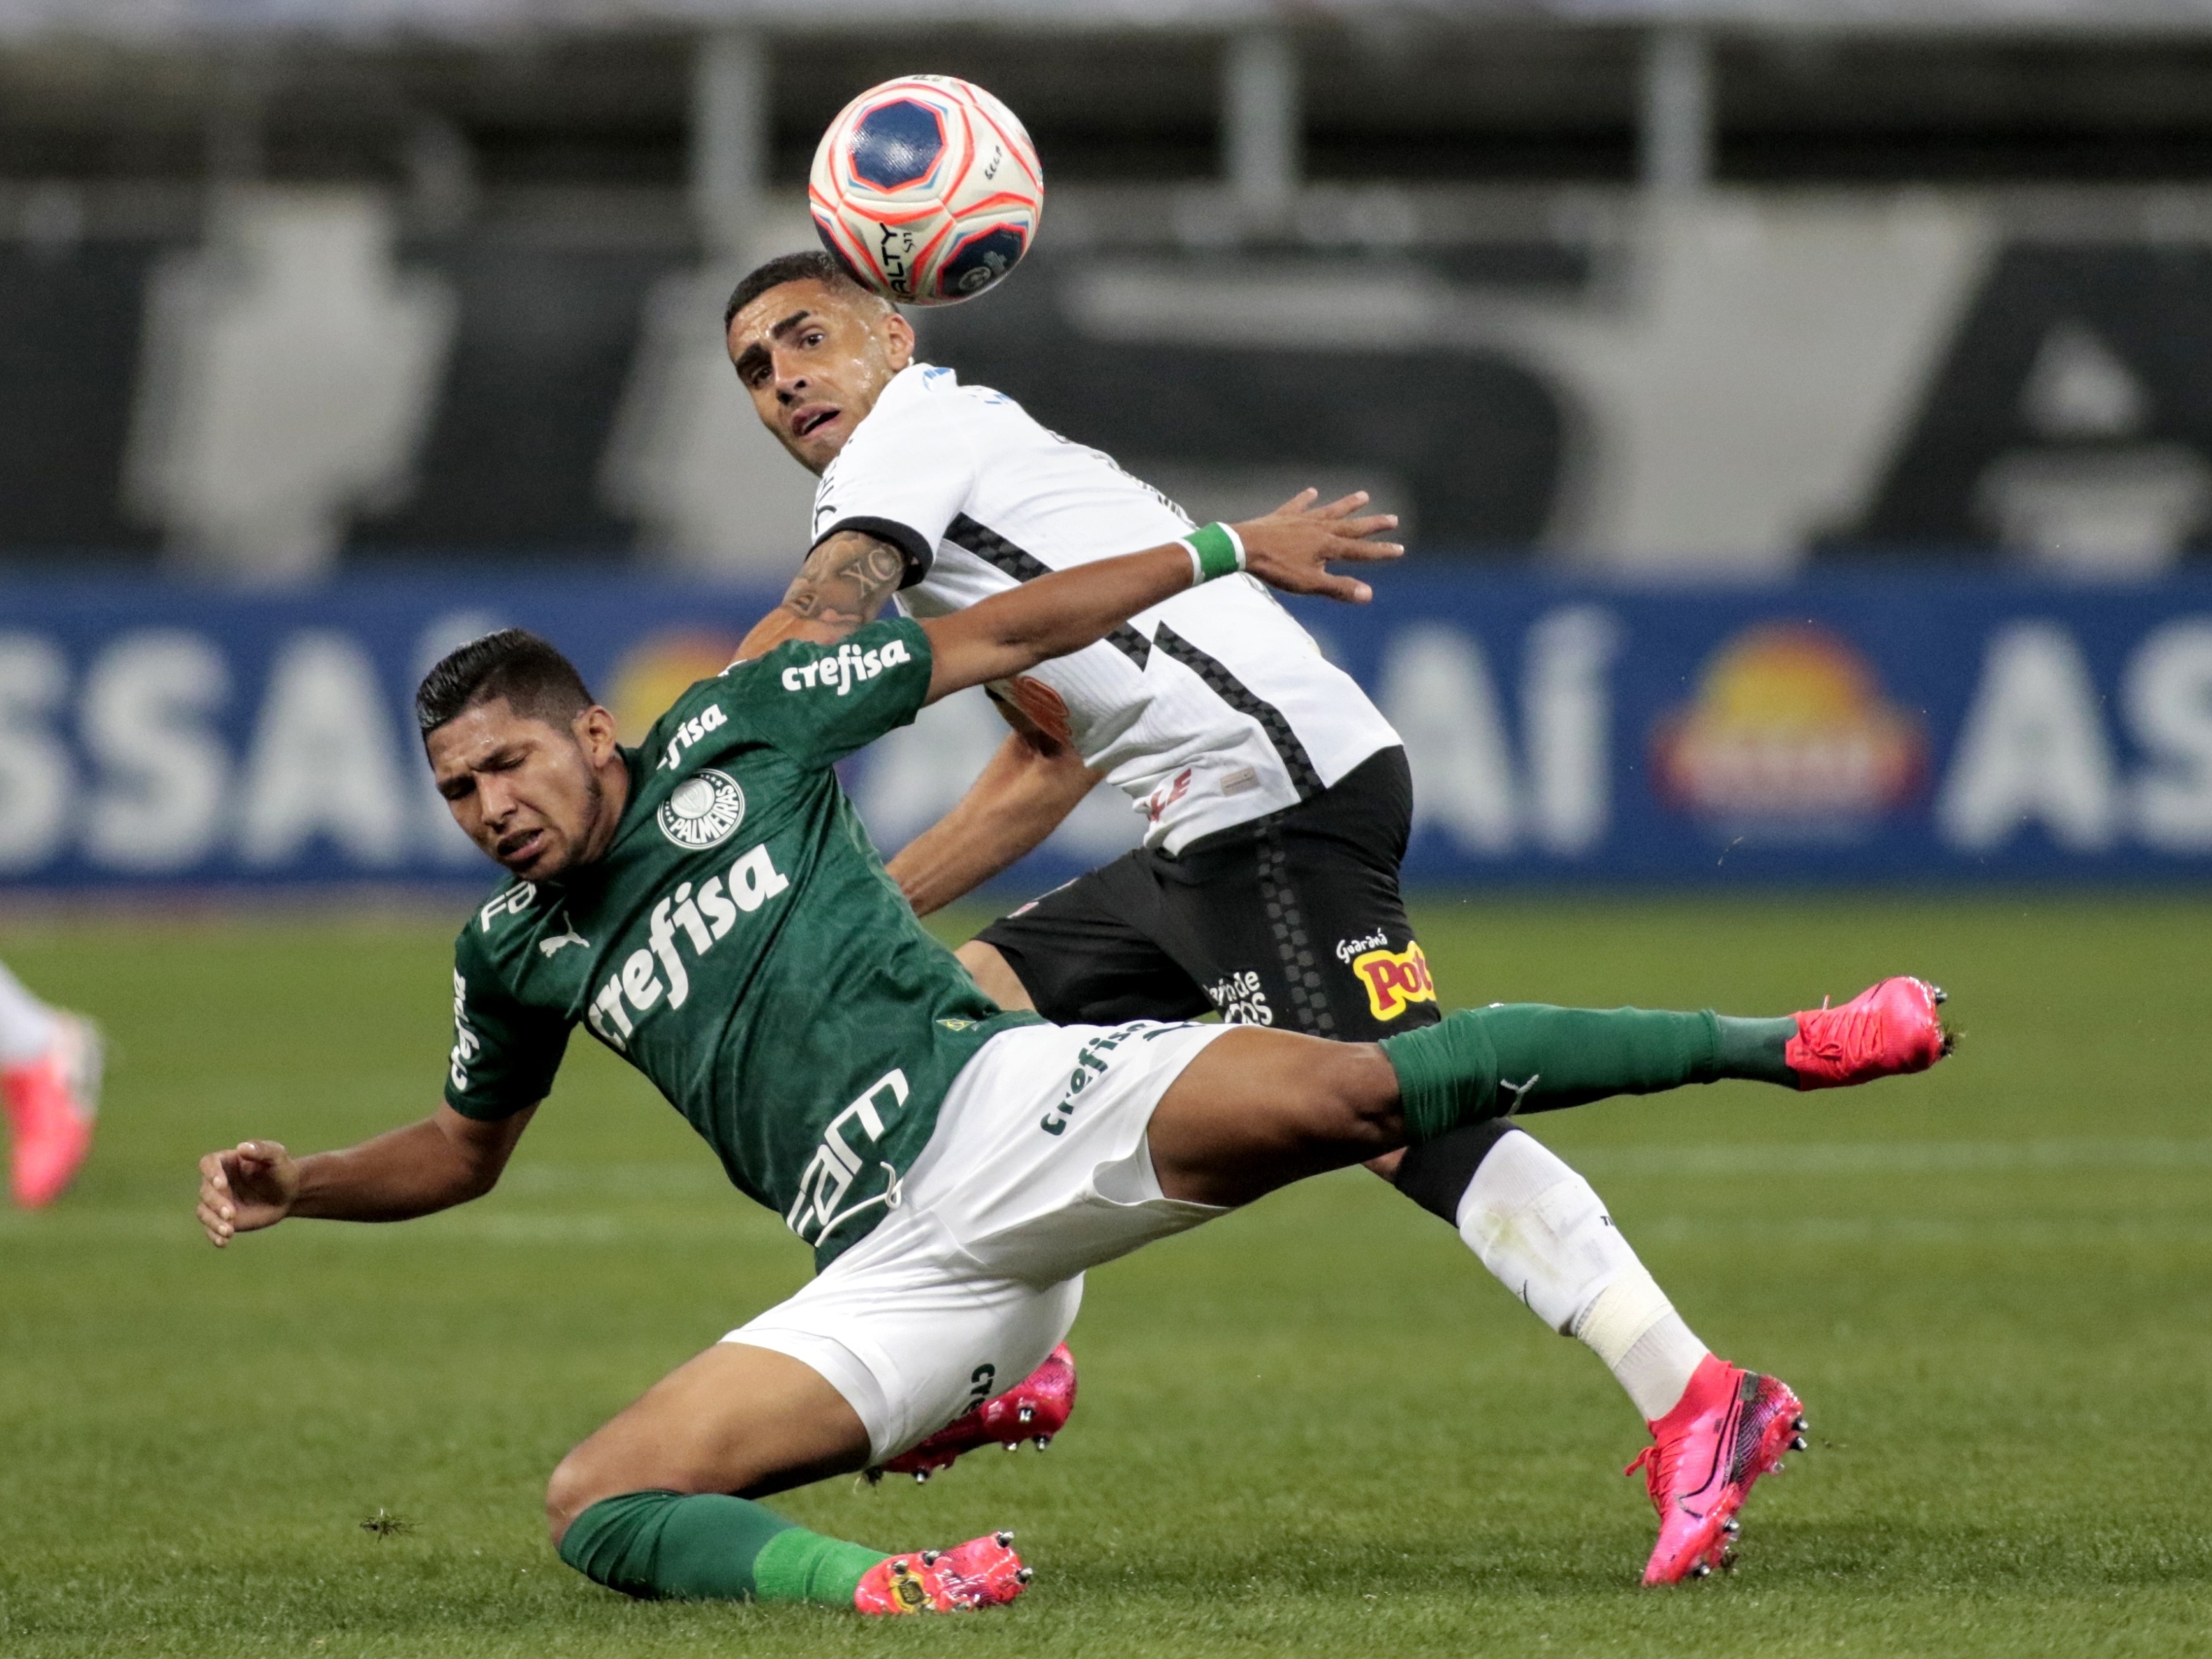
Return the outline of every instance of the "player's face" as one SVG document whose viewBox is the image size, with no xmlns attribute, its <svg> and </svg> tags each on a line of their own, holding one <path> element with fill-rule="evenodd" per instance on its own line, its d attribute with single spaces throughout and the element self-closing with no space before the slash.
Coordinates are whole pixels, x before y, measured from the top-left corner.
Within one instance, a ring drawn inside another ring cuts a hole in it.
<svg viewBox="0 0 2212 1659">
<path fill-rule="evenodd" d="M 810 280 L 786 284 L 763 292 L 732 318 L 726 342 L 731 358 L 763 422 L 799 462 L 817 474 L 828 467 L 892 377 L 913 361 L 915 339 L 911 327 L 895 310 L 866 296 Z"/>
<path fill-rule="evenodd" d="M 473 706 L 428 735 L 427 747 L 435 781 L 457 822 L 489 856 L 517 875 L 529 880 L 546 880 L 604 852 L 623 802 L 610 799 L 609 781 L 623 770 L 616 747 L 613 718 L 604 708 L 588 708 L 566 729 L 516 714 L 505 698 Z"/>
</svg>

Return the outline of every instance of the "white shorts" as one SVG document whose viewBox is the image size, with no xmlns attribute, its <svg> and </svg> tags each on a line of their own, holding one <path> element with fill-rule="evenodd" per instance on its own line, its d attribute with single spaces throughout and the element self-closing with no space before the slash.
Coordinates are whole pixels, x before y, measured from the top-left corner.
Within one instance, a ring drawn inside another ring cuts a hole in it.
<svg viewBox="0 0 2212 1659">
<path fill-rule="evenodd" d="M 799 1293 L 723 1339 L 788 1354 L 818 1372 L 853 1406 L 870 1434 L 872 1462 L 892 1457 L 1031 1372 L 1066 1334 L 1079 1308 L 1084 1271 L 1223 1213 L 1219 1208 L 1164 1198 L 1152 1163 L 1146 1131 L 1159 1099 L 1198 1051 L 1230 1028 L 1142 1022 L 1123 1026 L 1025 1026 L 995 1036 L 957 1075 L 942 1105 L 935 1132 L 900 1185 L 896 1201 L 881 1222 Z"/>
</svg>

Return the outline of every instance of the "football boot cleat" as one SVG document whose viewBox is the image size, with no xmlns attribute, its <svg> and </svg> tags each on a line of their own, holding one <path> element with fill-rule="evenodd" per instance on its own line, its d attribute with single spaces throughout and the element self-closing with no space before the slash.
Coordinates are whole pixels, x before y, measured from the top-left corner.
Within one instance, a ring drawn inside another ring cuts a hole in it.
<svg viewBox="0 0 2212 1659">
<path fill-rule="evenodd" d="M 1729 1547 L 1738 1531 L 1736 1516 L 1759 1477 L 1782 1469 L 1784 1452 L 1804 1448 L 1802 1403 L 1779 1379 L 1743 1370 L 1709 1354 L 1700 1363 L 1680 1401 L 1663 1418 L 1648 1424 L 1655 1440 L 1623 1472 L 1630 1475 L 1642 1470 L 1660 1523 L 1659 1536 L 1643 1577 L 1644 1585 L 1674 1584 L 1734 1564 Z"/>
<path fill-rule="evenodd" d="M 1947 1000 L 1945 991 L 1918 979 L 1900 975 L 1880 982 L 1842 1005 L 1796 1013 L 1797 1033 L 1787 1043 L 1784 1058 L 1801 1090 L 1850 1086 L 1881 1077 L 1923 1071 L 1952 1052 L 1954 1040 L 1938 1016 L 1937 1007 Z"/>
<path fill-rule="evenodd" d="M 961 1455 L 994 1442 L 1011 1452 L 1032 1441 L 1042 1450 L 1066 1424 L 1075 1403 L 1078 1375 L 1067 1345 L 1061 1344 L 1021 1383 L 978 1406 L 908 1450 L 868 1473 L 872 1480 L 886 1473 L 906 1473 L 923 1482 L 935 1471 L 950 1467 Z"/>
<path fill-rule="evenodd" d="M 942 1552 L 932 1550 L 890 1557 L 866 1571 L 854 1592 L 854 1607 L 862 1613 L 877 1616 L 957 1612 L 1010 1603 L 1022 1593 L 1034 1576 L 1012 1548 L 1012 1533 L 1003 1530 Z"/>
<path fill-rule="evenodd" d="M 11 1135 L 11 1187 L 15 1203 L 26 1209 L 38 1209 L 53 1202 L 68 1187 L 89 1152 L 97 1112 L 102 1061 L 101 1039 L 91 1022 L 71 1015 L 56 1014 L 57 1037 L 47 1052 L 37 1060 L 0 1071 L 0 1088 Z"/>
</svg>

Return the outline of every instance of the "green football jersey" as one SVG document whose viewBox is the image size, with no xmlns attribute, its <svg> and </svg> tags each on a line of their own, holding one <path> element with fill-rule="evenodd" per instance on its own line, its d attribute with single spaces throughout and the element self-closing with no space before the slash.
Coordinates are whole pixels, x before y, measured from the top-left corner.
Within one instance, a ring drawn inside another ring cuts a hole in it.
<svg viewBox="0 0 2212 1659">
<path fill-rule="evenodd" d="M 511 879 L 465 924 L 457 942 L 453 986 L 456 1034 L 445 1099 L 477 1119 L 507 1116 L 545 1097 L 577 1022 L 649 1077 L 718 1153 L 733 1185 L 779 1211 L 823 1266 L 879 1222 L 902 1175 L 927 1141 L 951 1081 L 989 1037 L 1036 1016 L 1002 1013 L 918 921 L 882 863 L 833 772 L 834 762 L 915 716 L 927 692 L 932 654 L 919 624 L 902 619 L 870 625 L 836 648 L 795 643 L 690 687 L 626 760 L 631 793 L 606 856 L 542 884 Z"/>
</svg>

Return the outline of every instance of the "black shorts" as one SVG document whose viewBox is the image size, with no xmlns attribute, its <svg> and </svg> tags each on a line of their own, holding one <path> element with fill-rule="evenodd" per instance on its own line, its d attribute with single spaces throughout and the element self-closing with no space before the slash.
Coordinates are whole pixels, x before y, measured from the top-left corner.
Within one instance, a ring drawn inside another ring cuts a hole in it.
<svg viewBox="0 0 2212 1659">
<path fill-rule="evenodd" d="M 1398 877 L 1410 830 L 1413 786 L 1404 750 L 1395 747 L 1378 752 L 1322 794 L 1268 817 L 1206 837 L 1174 856 L 1140 849 L 1056 889 L 987 927 L 976 936 L 999 949 L 1044 1017 L 1056 1023 L 1188 1019 L 1217 1009 L 1225 1022 L 1267 1025 L 1341 1040 L 1374 1040 L 1437 1019 L 1435 985 L 1406 917 Z"/>
</svg>

